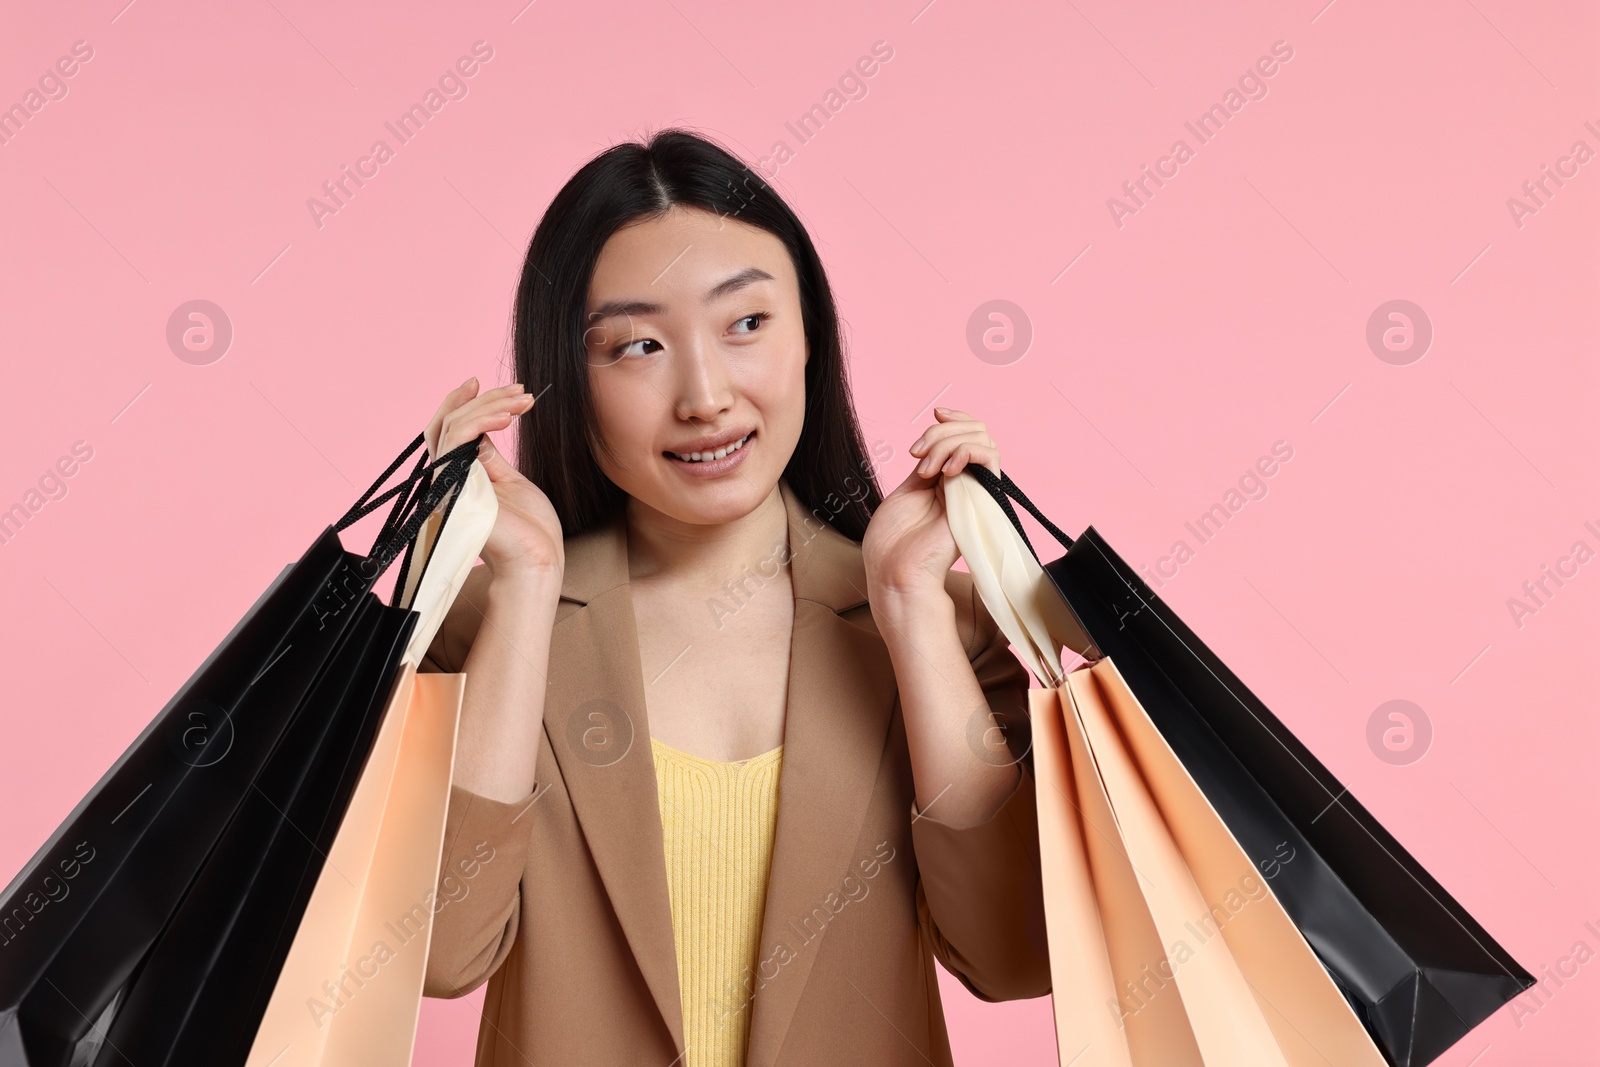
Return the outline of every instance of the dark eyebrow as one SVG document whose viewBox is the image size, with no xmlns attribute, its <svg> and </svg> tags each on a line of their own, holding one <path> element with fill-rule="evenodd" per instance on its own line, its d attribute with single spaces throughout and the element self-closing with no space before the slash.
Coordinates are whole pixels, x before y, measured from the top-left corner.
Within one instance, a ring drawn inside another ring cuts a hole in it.
<svg viewBox="0 0 1600 1067">
<path fill-rule="evenodd" d="M 602 304 L 588 316 L 590 322 L 617 316 L 648 315 L 661 314 L 665 305 L 649 301 L 635 300 L 613 300 Z M 758 267 L 748 267 L 730 276 L 710 289 L 703 298 L 703 302 L 708 304 L 720 298 L 761 281 L 774 281 L 774 277 Z"/>
</svg>

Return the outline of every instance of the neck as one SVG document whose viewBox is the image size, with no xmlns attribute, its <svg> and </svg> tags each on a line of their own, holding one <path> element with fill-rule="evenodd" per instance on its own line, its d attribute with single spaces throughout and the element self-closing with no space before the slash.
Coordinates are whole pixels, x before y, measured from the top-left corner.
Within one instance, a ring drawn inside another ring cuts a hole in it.
<svg viewBox="0 0 1600 1067">
<path fill-rule="evenodd" d="M 666 582 L 693 587 L 718 588 L 731 575 L 753 568 L 770 572 L 774 567 L 786 567 L 789 556 L 787 512 L 778 484 L 748 515 L 720 524 L 695 524 L 681 521 L 630 497 L 625 510 L 630 581 Z"/>
</svg>

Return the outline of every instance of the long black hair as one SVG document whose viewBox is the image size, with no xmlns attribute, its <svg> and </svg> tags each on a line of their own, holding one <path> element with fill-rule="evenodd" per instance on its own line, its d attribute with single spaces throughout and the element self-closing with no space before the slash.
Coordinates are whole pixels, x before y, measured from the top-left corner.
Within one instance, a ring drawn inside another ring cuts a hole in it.
<svg viewBox="0 0 1600 1067">
<path fill-rule="evenodd" d="M 662 216 L 675 206 L 695 207 L 761 228 L 782 240 L 794 264 L 809 355 L 805 368 L 806 407 L 801 435 L 782 476 L 815 515 L 858 543 L 882 497 L 849 393 L 840 324 L 826 275 L 810 238 L 795 214 L 761 176 L 716 142 L 682 128 L 666 128 L 643 142 L 629 142 L 609 148 L 585 164 L 557 193 L 533 234 L 519 283 L 512 330 L 517 380 L 540 399 L 519 421 L 517 466 L 550 500 L 568 537 L 610 520 L 626 503 L 626 493 L 605 475 L 592 451 L 603 448 L 590 396 L 584 340 L 584 316 L 589 286 L 601 249 L 611 235 L 632 221 Z"/>
</svg>

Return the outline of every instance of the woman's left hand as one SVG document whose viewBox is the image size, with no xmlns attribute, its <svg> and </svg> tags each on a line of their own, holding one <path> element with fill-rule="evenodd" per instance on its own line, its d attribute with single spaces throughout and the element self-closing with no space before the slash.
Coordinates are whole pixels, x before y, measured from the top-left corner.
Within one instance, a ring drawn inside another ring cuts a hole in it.
<svg viewBox="0 0 1600 1067">
<path fill-rule="evenodd" d="M 973 462 L 999 475 L 1001 471 L 999 449 L 982 422 L 959 410 L 934 408 L 937 420 L 908 450 L 922 461 L 882 502 L 871 517 L 862 545 L 870 594 L 920 594 L 944 590 L 946 576 L 959 555 L 946 518 L 943 483 Z"/>
</svg>

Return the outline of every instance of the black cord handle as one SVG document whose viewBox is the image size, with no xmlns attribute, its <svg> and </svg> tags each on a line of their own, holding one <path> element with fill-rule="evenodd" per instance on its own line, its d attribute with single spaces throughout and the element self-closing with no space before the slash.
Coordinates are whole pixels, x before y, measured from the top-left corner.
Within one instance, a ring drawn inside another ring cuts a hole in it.
<svg viewBox="0 0 1600 1067">
<path fill-rule="evenodd" d="M 1038 509 L 1003 471 L 998 476 L 982 465 L 970 463 L 963 469 L 972 474 L 1001 507 L 1035 559 L 1043 565 L 1011 504 L 1012 498 L 1020 503 L 1066 548 L 1072 548 L 1073 539 L 1056 526 Z"/>
<path fill-rule="evenodd" d="M 410 456 L 425 444 L 425 434 L 420 433 L 385 470 L 335 525 L 336 530 L 341 531 L 373 511 L 385 501 L 411 487 L 423 473 L 458 462 L 470 450 L 475 459 L 477 446 L 481 438 L 465 444 L 425 466 L 427 457 L 425 451 L 418 461 L 418 465 L 406 479 L 381 495 L 374 498 L 378 490 Z"/>
<path fill-rule="evenodd" d="M 461 445 L 429 464 L 425 451 L 409 475 L 397 485 L 377 496 L 377 490 L 424 444 L 425 436 L 420 433 L 335 525 L 336 532 L 344 530 L 394 497 L 396 502 L 375 540 L 368 559 L 376 574 L 384 571 L 400 552 L 408 551 L 422 526 L 444 498 L 464 483 L 471 465 L 476 459 L 483 435 Z M 424 476 L 435 472 L 436 476 L 430 480 Z"/>
</svg>

